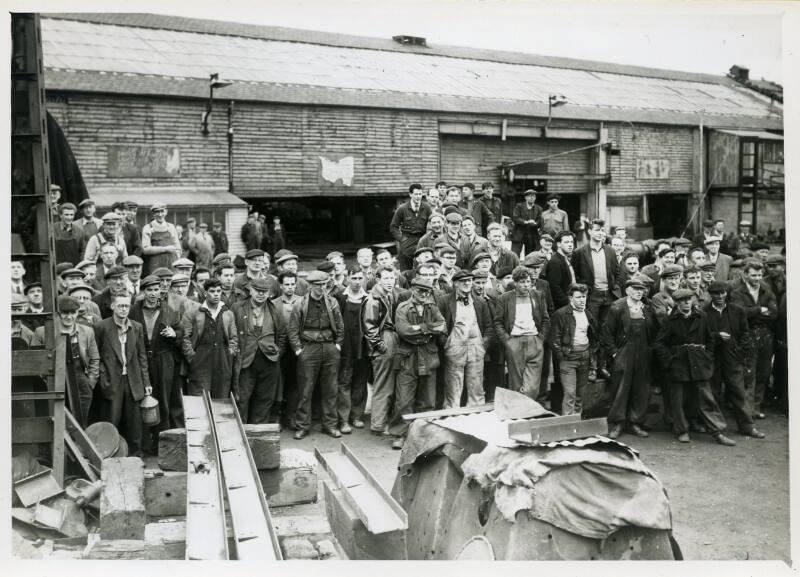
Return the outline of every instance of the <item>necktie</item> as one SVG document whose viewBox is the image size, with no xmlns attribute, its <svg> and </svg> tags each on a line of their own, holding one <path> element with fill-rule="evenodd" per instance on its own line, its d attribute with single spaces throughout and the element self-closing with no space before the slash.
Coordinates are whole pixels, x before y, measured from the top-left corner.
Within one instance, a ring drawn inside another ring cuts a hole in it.
<svg viewBox="0 0 800 577">
<path fill-rule="evenodd" d="M 463 297 L 457 297 L 457 300 L 463 304 L 464 306 L 469 305 L 469 297 L 467 296 Z"/>
</svg>

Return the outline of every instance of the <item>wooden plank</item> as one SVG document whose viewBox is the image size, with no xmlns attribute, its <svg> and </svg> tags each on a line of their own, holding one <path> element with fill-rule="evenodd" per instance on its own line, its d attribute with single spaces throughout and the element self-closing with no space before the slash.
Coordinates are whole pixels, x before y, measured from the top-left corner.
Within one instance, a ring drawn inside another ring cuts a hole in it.
<svg viewBox="0 0 800 577">
<path fill-rule="evenodd" d="M 381 495 L 384 499 L 394 511 L 397 516 L 402 519 L 407 527 L 408 521 L 407 513 L 400 505 L 384 488 L 343 441 L 341 444 L 341 450 L 344 455 L 348 457 L 355 467 L 361 472 L 364 477 L 376 492 Z"/>
<path fill-rule="evenodd" d="M 569 424 L 581 421 L 581 415 L 571 415 L 519 420 L 508 422 L 508 434 L 510 437 L 514 435 L 525 435 L 529 434 L 531 430 L 542 427 L 551 426 L 555 424 Z"/>
<path fill-rule="evenodd" d="M 80 449 L 70 435 L 68 431 L 65 430 L 63 434 L 64 440 L 70 452 L 81 467 L 89 480 L 93 482 L 99 479 L 94 469 L 87 459 L 83 455 Z"/>
<path fill-rule="evenodd" d="M 409 421 L 421 418 L 430 418 L 432 419 L 453 416 L 484 412 L 494 410 L 494 403 L 487 403 L 487 404 L 448 409 L 430 411 L 419 413 L 414 413 L 401 416 L 405 421 Z"/>
<path fill-rule="evenodd" d="M 42 376 L 54 374 L 54 355 L 53 350 L 39 349 L 24 350 L 12 351 L 12 360 L 11 364 L 12 372 L 12 376 Z"/>
<path fill-rule="evenodd" d="M 77 422 L 69 410 L 65 410 L 65 428 L 83 455 L 97 472 L 100 472 L 102 468 L 102 457 L 94 444 Z"/>
<path fill-rule="evenodd" d="M 30 417 L 12 419 L 12 443 L 17 444 L 40 443 L 53 443 L 53 423 L 51 417 Z"/>
<path fill-rule="evenodd" d="M 608 427 L 606 418 L 599 418 L 570 423 L 556 423 L 549 425 L 544 425 L 529 429 L 527 434 L 523 433 L 518 433 L 514 435 L 509 434 L 510 437 L 519 441 L 540 444 L 544 444 L 552 442 L 573 440 L 598 435 L 604 435 L 608 433 Z"/>
</svg>

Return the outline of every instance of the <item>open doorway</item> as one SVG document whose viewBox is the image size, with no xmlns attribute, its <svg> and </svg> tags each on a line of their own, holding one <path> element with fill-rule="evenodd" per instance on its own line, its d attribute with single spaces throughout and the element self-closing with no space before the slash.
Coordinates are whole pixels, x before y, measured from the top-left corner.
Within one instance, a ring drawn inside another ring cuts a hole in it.
<svg viewBox="0 0 800 577">
<path fill-rule="evenodd" d="M 536 203 L 544 210 L 548 210 L 547 197 L 547 180 L 516 180 L 513 184 L 513 200 L 506 209 L 509 217 L 512 213 L 513 208 L 517 203 L 524 202 L 524 192 L 529 189 L 537 190 Z M 567 212 L 570 228 L 580 216 L 583 193 L 567 194 L 559 193 L 561 197 L 559 201 L 559 208 Z"/>
<path fill-rule="evenodd" d="M 689 194 L 670 194 L 668 195 L 649 195 L 647 199 L 648 203 L 648 213 L 650 224 L 652 225 L 654 238 L 664 238 L 674 236 L 680 236 L 686 226 Z"/>
</svg>

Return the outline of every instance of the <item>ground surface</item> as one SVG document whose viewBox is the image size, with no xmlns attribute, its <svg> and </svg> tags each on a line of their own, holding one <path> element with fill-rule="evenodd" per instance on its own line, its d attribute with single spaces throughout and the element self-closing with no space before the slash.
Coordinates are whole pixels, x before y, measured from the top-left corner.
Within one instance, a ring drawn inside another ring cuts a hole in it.
<svg viewBox="0 0 800 577">
<path fill-rule="evenodd" d="M 674 534 L 687 560 L 714 560 L 777 559 L 788 561 L 790 552 L 789 517 L 789 470 L 788 419 L 775 413 L 768 413 L 768 418 L 756 424 L 768 437 L 762 440 L 749 439 L 731 432 L 731 437 L 738 442 L 736 447 L 725 447 L 715 444 L 708 435 L 694 435 L 690 445 L 679 444 L 665 429 L 656 426 L 650 438 L 640 439 L 625 434 L 619 439 L 639 451 L 641 459 L 656 475 L 668 491 L 672 509 Z M 395 477 L 399 451 L 391 451 L 390 442 L 356 429 L 353 434 L 342 438 L 386 489 L 390 490 Z M 316 425 L 312 434 L 301 442 L 293 440 L 291 431 L 283 430 L 281 441 L 283 448 L 300 448 L 313 451 L 316 446 L 321 452 L 338 450 L 339 441 L 322 434 Z M 309 506 L 320 510 L 317 514 L 325 515 L 322 504 Z"/>
</svg>

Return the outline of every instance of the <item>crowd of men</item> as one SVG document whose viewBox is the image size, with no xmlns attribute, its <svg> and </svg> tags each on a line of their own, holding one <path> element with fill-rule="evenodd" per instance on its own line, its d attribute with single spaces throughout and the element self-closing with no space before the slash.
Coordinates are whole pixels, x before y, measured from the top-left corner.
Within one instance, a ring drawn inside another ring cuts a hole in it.
<svg viewBox="0 0 800 577">
<path fill-rule="evenodd" d="M 265 239 L 285 238 L 278 218 L 270 229 L 253 213 L 242 231 L 247 253 L 234 257 L 226 252 L 226 233 L 200 225 L 186 240 L 167 219 L 167 207 L 158 203 L 150 209 L 150 221 L 139 231 L 133 203 L 120 203 L 98 220 L 91 200 L 54 207 L 59 297 L 55 326 L 57 353 L 64 356 L 73 412 L 83 424 L 105 419 L 119 427 L 134 453 L 155 452 L 159 430 L 184 426 L 180 394 L 234 395 L 245 423 L 280 422 L 302 440 L 318 417 L 323 432 L 335 438 L 364 427 L 368 390 L 372 399 L 368 428 L 401 449 L 408 427 L 404 414 L 490 402 L 498 385 L 518 391 L 564 415 L 601 411 L 608 416 L 610 438 L 626 433 L 649 436 L 647 418 L 653 394 L 663 398 L 663 418 L 680 442 L 690 442 L 690 432 L 709 433 L 721 445 L 731 445 L 724 410 L 729 410 L 741 435 L 765 437 L 755 426 L 766 405 L 788 412 L 785 258 L 750 234 L 744 221 L 737 235 L 724 235 L 724 221 L 707 221 L 698 237 L 631 241 L 621 225 L 610 231 L 603 220 L 581 218 L 572 228 L 556 194 L 548 195 L 545 211 L 536 202 L 536 192 L 529 189 L 508 218 L 490 183 L 483 183 L 479 199 L 472 184 L 454 187 L 441 182 L 424 194 L 421 184 L 410 185 L 408 200 L 397 208 L 389 228 L 397 243 L 397 255 L 361 247 L 352 266 L 336 251 L 306 274 L 298 274 L 298 257 L 283 246 L 271 254 L 261 248 Z M 16 313 L 42 311 L 42 284 L 26 282 L 23 262 L 11 262 L 12 305 Z M 45 329 L 34 320 L 13 322 L 14 346 L 43 346 Z M 162 422 L 148 431 L 142 425 L 138 403 L 148 394 L 158 399 Z M 593 408 L 583 406 L 589 384 L 604 392 Z"/>
</svg>

